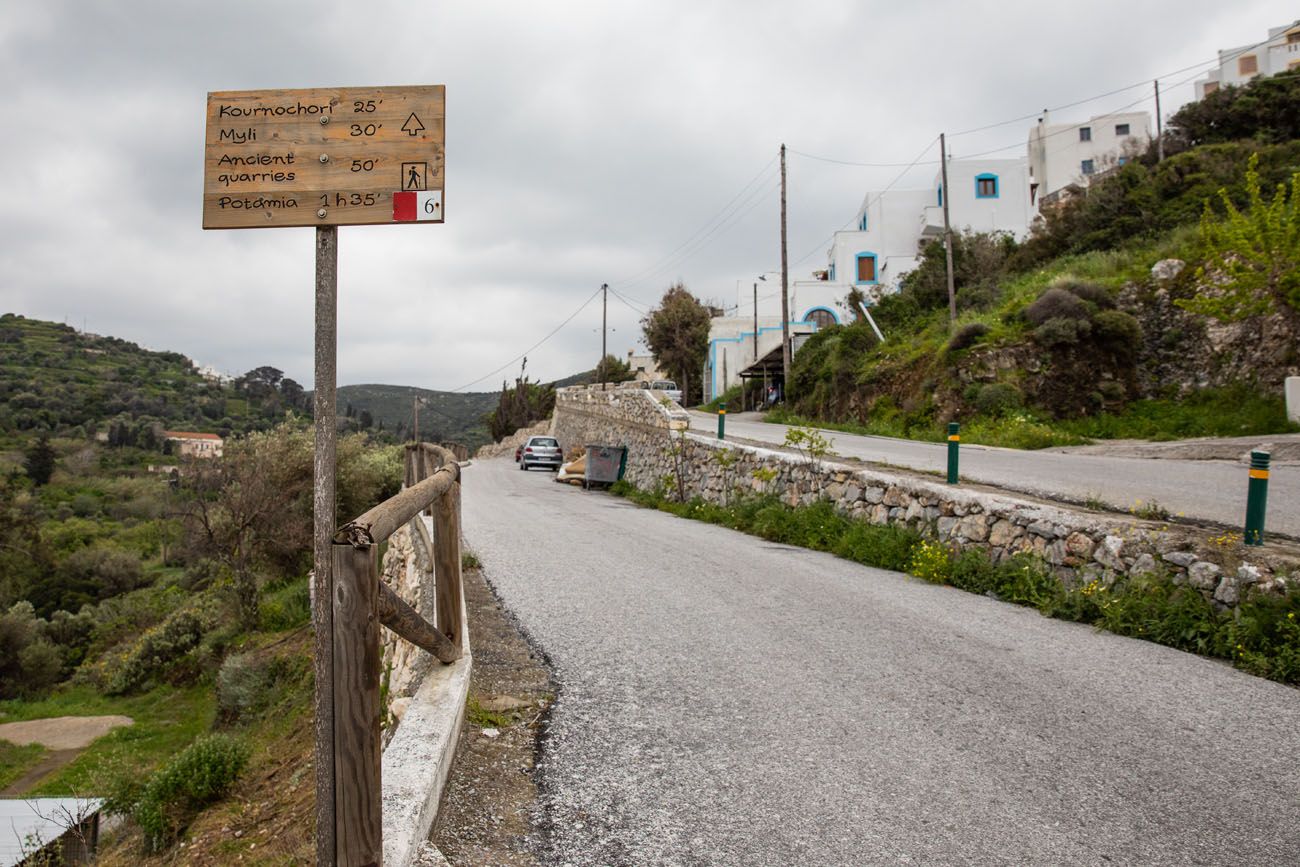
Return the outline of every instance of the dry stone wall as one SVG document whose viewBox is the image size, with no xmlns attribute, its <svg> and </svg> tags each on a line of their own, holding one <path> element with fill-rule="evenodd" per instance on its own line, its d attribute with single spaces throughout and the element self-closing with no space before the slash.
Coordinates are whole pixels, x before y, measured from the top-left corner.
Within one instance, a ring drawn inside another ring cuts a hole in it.
<svg viewBox="0 0 1300 867">
<path fill-rule="evenodd" d="M 425 535 L 415 523 L 426 520 L 421 515 L 390 535 L 379 575 L 397 594 L 430 622 L 436 621 L 436 605 L 434 568 Z M 424 676 L 435 663 L 433 656 L 385 628 L 380 630 L 381 636 L 382 665 L 388 679 L 389 708 L 395 718 L 400 719 Z"/>
<path fill-rule="evenodd" d="M 810 460 L 796 454 L 730 442 L 685 432 L 690 419 L 677 405 L 661 406 L 643 391 L 604 392 L 577 387 L 559 392 L 553 429 L 567 450 L 572 442 L 628 446 L 627 480 L 641 488 L 674 490 L 679 478 L 686 495 L 721 504 L 741 493 L 773 493 L 792 506 L 828 499 L 839 511 L 870 524 L 904 524 L 955 548 L 984 550 L 996 563 L 1024 552 L 1041 557 L 1067 586 L 1098 580 L 1109 583 L 1120 576 L 1165 573 L 1177 584 L 1191 584 L 1220 606 L 1234 606 L 1248 593 L 1282 593 L 1293 578 L 1300 581 L 1300 560 L 1293 552 L 1272 546 L 1247 550 L 1233 534 L 1042 504 L 1011 495 L 947 485 L 921 477 Z"/>
</svg>

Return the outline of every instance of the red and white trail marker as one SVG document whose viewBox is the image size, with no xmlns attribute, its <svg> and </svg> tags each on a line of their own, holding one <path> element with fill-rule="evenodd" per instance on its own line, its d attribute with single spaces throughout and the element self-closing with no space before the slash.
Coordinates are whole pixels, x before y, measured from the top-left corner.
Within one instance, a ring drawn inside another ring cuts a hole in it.
<svg viewBox="0 0 1300 867">
<path fill-rule="evenodd" d="M 399 191 L 392 194 L 394 222 L 424 221 L 443 222 L 442 191 L 438 190 L 430 191 Z"/>
</svg>

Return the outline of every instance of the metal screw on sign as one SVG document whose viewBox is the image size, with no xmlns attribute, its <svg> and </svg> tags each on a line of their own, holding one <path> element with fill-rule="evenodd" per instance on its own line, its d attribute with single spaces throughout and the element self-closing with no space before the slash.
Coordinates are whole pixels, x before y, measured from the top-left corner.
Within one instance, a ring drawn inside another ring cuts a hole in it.
<svg viewBox="0 0 1300 867">
<path fill-rule="evenodd" d="M 1270 452 L 1260 451 L 1251 451 L 1244 536 L 1244 544 L 1258 547 L 1263 544 L 1263 535 L 1266 509 L 1270 456 Z"/>
<path fill-rule="evenodd" d="M 328 163 L 330 157 L 326 154 L 321 154 L 319 157 L 319 161 L 323 164 Z"/>
<path fill-rule="evenodd" d="M 947 484 L 958 484 L 959 445 L 960 439 L 959 431 L 961 426 L 957 423 L 948 423 L 948 438 Z"/>
<path fill-rule="evenodd" d="M 717 439 L 721 440 L 725 439 L 726 404 L 722 402 L 719 409 L 718 416 Z"/>
</svg>

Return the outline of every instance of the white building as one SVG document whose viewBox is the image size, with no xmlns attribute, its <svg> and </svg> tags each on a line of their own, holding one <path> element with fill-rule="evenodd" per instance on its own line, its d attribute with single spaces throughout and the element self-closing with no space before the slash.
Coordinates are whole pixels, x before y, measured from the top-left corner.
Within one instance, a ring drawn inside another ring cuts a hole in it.
<svg viewBox="0 0 1300 867">
<path fill-rule="evenodd" d="M 776 377 L 782 366 L 780 357 L 782 334 L 778 283 L 777 312 L 775 316 L 759 316 L 756 329 L 752 315 L 715 318 L 711 321 L 708 352 L 704 374 L 704 401 L 708 402 L 742 381 L 742 372 L 760 379 L 762 373 L 754 373 L 766 364 L 770 377 Z M 792 348 L 796 350 L 818 327 L 814 321 L 793 321 L 789 326 Z"/>
<path fill-rule="evenodd" d="M 1210 70 L 1206 77 L 1195 83 L 1196 98 L 1200 99 L 1224 86 L 1240 86 L 1260 75 L 1267 76 L 1300 67 L 1300 20 L 1269 29 L 1267 42 L 1218 51 L 1219 68 Z"/>
<path fill-rule="evenodd" d="M 872 192 L 865 196 L 855 218 L 855 229 L 835 232 L 827 256 L 827 268 L 813 280 L 792 282 L 790 311 L 792 320 L 812 320 L 820 326 L 856 319 L 856 312 L 847 310 L 844 300 L 852 287 L 863 291 L 869 303 L 898 290 L 903 277 L 918 265 L 923 244 L 943 236 L 943 206 L 942 172 L 938 172 L 928 189 Z M 950 188 L 949 219 L 953 231 L 1006 232 L 1023 239 L 1037 213 L 1033 202 L 1027 159 L 949 160 L 948 171 Z M 760 316 L 779 312 L 779 292 L 773 302 L 759 304 Z M 741 309 L 753 309 L 742 297 Z"/>
<path fill-rule="evenodd" d="M 1084 122 L 1067 124 L 1050 124 L 1046 113 L 1029 132 L 1028 147 L 1031 199 L 1035 205 L 1052 200 L 1069 187 L 1085 187 L 1094 176 L 1120 165 L 1144 151 L 1152 139 L 1151 116 L 1145 112 L 1131 112 L 1095 116 Z"/>
</svg>

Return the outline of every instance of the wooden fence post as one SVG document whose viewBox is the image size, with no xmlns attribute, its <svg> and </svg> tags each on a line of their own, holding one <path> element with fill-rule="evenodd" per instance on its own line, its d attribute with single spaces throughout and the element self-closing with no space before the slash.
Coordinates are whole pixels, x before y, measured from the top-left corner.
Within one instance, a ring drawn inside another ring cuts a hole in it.
<svg viewBox="0 0 1300 867">
<path fill-rule="evenodd" d="M 336 543 L 331 546 L 334 579 L 333 622 L 334 695 L 335 863 L 339 867 L 378 867 L 382 862 L 382 816 L 380 702 L 381 661 L 378 610 L 378 544 L 361 548 Z"/>
<path fill-rule="evenodd" d="M 462 595 L 460 533 L 461 485 L 458 479 L 434 504 L 434 555 L 436 586 L 436 626 L 457 648 L 462 650 Z"/>
</svg>

